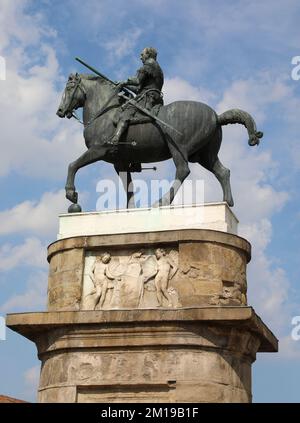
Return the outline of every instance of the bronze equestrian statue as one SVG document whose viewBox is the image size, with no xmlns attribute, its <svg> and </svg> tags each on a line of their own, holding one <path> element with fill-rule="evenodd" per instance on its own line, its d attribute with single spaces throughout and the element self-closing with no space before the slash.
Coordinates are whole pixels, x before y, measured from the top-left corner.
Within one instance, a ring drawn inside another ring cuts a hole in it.
<svg viewBox="0 0 300 423">
<path fill-rule="evenodd" d="M 255 122 L 249 113 L 239 109 L 231 109 L 219 115 L 205 103 L 191 101 L 177 101 L 166 105 L 162 104 L 161 90 L 163 81 L 163 74 L 156 60 L 156 49 L 146 47 L 141 54 L 143 65 L 135 78 L 130 78 L 125 82 L 117 84 L 89 66 L 88 67 L 101 76 L 94 76 L 90 74 L 70 74 L 57 113 L 61 118 L 74 116 L 74 110 L 83 107 L 84 138 L 88 150 L 69 165 L 66 186 L 66 197 L 74 204 L 69 208 L 69 212 L 81 211 L 74 183 L 75 175 L 79 169 L 92 163 L 102 160 L 113 164 L 117 173 L 127 172 L 125 189 L 127 193 L 127 207 L 134 207 L 134 196 L 128 185 L 132 182 L 131 172 L 141 171 L 141 164 L 164 161 L 172 158 L 176 168 L 175 179 L 169 192 L 164 195 L 154 206 L 171 204 L 178 190 L 190 172 L 189 162 L 198 163 L 213 173 L 220 183 L 223 191 L 223 200 L 230 206 L 234 205 L 230 183 L 230 170 L 223 166 L 218 157 L 218 153 L 222 142 L 222 126 L 236 123 L 244 125 L 248 132 L 250 146 L 258 145 L 264 133 L 257 131 Z"/>
</svg>

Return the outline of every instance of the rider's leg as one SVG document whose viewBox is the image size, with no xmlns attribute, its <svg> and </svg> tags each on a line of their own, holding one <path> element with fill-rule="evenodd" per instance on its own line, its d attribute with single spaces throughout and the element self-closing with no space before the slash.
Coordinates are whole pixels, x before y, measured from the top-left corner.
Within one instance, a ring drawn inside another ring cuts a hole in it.
<svg viewBox="0 0 300 423">
<path fill-rule="evenodd" d="M 128 128 L 129 125 L 136 112 L 135 108 L 129 104 L 126 105 L 121 107 L 123 111 L 117 124 L 117 127 L 114 135 L 109 144 L 115 145 L 119 145 L 118 144 L 122 136 Z"/>
<path fill-rule="evenodd" d="M 117 127 L 115 133 L 113 137 L 109 143 L 117 146 L 123 134 L 127 129 L 129 125 L 129 121 L 127 120 L 120 119 L 117 125 Z"/>
</svg>

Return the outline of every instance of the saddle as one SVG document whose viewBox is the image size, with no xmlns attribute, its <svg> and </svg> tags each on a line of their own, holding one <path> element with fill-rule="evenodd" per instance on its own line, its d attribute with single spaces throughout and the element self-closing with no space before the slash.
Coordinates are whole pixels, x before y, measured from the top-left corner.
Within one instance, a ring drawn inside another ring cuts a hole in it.
<svg viewBox="0 0 300 423">
<path fill-rule="evenodd" d="M 135 124 L 152 122 L 152 118 L 146 115 L 132 104 L 125 101 L 119 108 L 114 118 L 114 125 L 116 126 L 121 119 L 126 121 L 130 124 Z M 162 94 L 160 90 L 154 88 L 150 88 L 135 97 L 134 100 L 138 105 L 146 109 L 151 112 L 155 116 L 157 116 L 160 110 L 163 105 L 163 99 Z M 127 99 L 132 101 L 132 98 Z"/>
</svg>

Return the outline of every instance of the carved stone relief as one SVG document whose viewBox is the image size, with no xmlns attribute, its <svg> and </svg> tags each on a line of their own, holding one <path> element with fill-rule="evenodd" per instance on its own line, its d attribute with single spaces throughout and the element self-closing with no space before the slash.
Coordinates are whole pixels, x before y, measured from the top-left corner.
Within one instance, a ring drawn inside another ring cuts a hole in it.
<svg viewBox="0 0 300 423">
<path fill-rule="evenodd" d="M 181 307 L 176 289 L 170 285 L 170 282 L 178 270 L 178 252 L 173 249 L 168 251 L 162 248 L 157 248 L 153 250 L 146 251 L 142 250 L 127 252 L 122 251 L 120 254 L 107 252 L 102 252 L 96 255 L 88 254 L 86 257 L 81 305 L 81 309 L 87 310 L 102 309 L 127 308 L 168 307 Z"/>
<path fill-rule="evenodd" d="M 246 284 L 239 281 L 235 282 L 227 281 L 223 281 L 223 289 L 221 294 L 213 296 L 210 301 L 210 305 L 224 305 L 233 306 L 231 305 L 242 306 L 247 305 Z"/>
</svg>

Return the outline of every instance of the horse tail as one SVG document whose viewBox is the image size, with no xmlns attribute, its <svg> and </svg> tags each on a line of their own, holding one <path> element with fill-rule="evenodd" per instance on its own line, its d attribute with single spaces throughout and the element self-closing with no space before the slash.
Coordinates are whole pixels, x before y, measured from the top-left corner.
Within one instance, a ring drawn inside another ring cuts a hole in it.
<svg viewBox="0 0 300 423">
<path fill-rule="evenodd" d="M 242 110 L 238 109 L 231 109 L 218 116 L 218 121 L 221 126 L 229 124 L 241 124 L 245 126 L 248 132 L 249 138 L 248 143 L 250 146 L 259 145 L 260 140 L 263 136 L 263 132 L 257 131 L 256 125 L 254 120 L 250 114 Z"/>
</svg>

